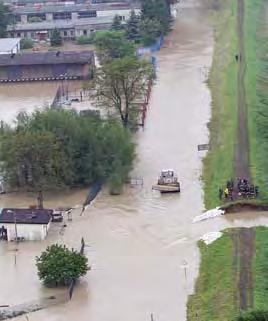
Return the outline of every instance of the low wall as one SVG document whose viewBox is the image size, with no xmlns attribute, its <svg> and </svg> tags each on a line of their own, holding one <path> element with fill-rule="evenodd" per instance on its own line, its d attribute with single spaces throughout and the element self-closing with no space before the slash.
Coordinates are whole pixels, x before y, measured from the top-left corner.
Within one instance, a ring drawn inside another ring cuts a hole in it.
<svg viewBox="0 0 268 321">
<path fill-rule="evenodd" d="M 49 81 L 65 79 L 75 80 L 76 79 L 86 79 L 91 76 L 89 64 L 49 64 L 45 65 L 33 65 L 11 66 L 0 66 L 0 82 L 4 83 L 7 82 L 18 82 L 41 81 Z"/>
</svg>

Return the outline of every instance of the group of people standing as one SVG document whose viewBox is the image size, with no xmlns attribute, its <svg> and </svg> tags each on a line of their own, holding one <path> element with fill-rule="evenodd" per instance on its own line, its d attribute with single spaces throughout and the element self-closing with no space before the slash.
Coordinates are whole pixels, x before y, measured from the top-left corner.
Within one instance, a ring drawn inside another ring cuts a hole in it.
<svg viewBox="0 0 268 321">
<path fill-rule="evenodd" d="M 220 186 L 219 191 L 219 199 L 221 200 L 223 199 L 233 201 L 235 197 L 236 198 L 241 198 L 239 197 L 246 198 L 254 198 L 258 197 L 259 193 L 259 187 L 250 183 L 247 179 L 243 178 L 237 178 L 237 181 L 235 185 L 233 179 L 228 180 L 224 189 L 223 190 Z"/>
</svg>

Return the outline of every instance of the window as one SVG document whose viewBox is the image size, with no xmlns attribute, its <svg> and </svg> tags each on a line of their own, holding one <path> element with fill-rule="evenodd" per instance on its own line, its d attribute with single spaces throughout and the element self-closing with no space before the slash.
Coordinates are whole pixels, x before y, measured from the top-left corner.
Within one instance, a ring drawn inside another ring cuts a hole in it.
<svg viewBox="0 0 268 321">
<path fill-rule="evenodd" d="M 46 16 L 45 13 L 34 13 L 32 14 L 28 14 L 27 17 L 27 21 L 30 23 L 45 21 L 46 20 Z"/>
<path fill-rule="evenodd" d="M 83 30 L 83 35 L 87 35 L 87 30 Z"/>
<path fill-rule="evenodd" d="M 72 36 L 74 36 L 74 31 L 72 29 L 70 32 L 71 37 Z"/>
<path fill-rule="evenodd" d="M 65 37 L 69 36 L 68 35 L 67 31 L 65 31 L 63 32 L 64 36 Z"/>
<path fill-rule="evenodd" d="M 119 16 L 119 18 L 121 21 L 125 21 L 125 16 Z"/>
<path fill-rule="evenodd" d="M 53 13 L 53 20 L 67 20 L 71 19 L 71 12 L 55 12 L 57 13 Z"/>
<path fill-rule="evenodd" d="M 33 32 L 31 32 L 31 38 L 35 38 L 35 33 Z"/>
<path fill-rule="evenodd" d="M 21 37 L 21 33 L 19 31 L 17 34 L 17 37 Z"/>
<path fill-rule="evenodd" d="M 78 12 L 78 18 L 80 18 L 78 19 L 85 18 L 97 17 L 97 13 L 96 10 L 91 10 L 87 11 L 84 11 Z"/>
</svg>

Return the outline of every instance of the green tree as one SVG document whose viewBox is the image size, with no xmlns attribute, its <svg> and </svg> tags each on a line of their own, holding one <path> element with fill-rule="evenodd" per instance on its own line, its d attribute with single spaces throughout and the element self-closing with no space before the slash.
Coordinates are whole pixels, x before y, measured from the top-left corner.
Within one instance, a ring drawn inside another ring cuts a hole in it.
<svg viewBox="0 0 268 321">
<path fill-rule="evenodd" d="M 10 11 L 9 7 L 2 2 L 0 2 L 0 38 L 2 38 L 6 37 L 6 33 L 8 24 L 12 23 L 13 19 L 13 18 Z"/>
<path fill-rule="evenodd" d="M 60 110 L 47 109 L 34 111 L 31 115 L 23 113 L 18 115 L 16 125 L 11 127 L 1 122 L 0 135 L 0 170 L 8 187 L 35 190 L 48 190 L 77 186 L 87 186 L 99 180 L 106 181 L 111 185 L 113 175 L 118 176 L 122 185 L 125 180 L 128 172 L 131 168 L 134 157 L 134 146 L 130 137 L 119 121 L 102 120 L 98 115 L 89 113 L 81 115 L 73 110 Z"/>
<path fill-rule="evenodd" d="M 155 20 L 147 18 L 142 20 L 141 21 L 139 25 L 139 29 L 141 40 L 141 42 L 145 45 L 150 45 L 154 43 L 161 34 L 162 33 L 162 29 L 160 24 L 158 20 Z"/>
<path fill-rule="evenodd" d="M 33 48 L 34 44 L 33 40 L 29 38 L 22 38 L 20 41 L 20 45 L 21 49 L 29 49 Z"/>
<path fill-rule="evenodd" d="M 97 32 L 94 40 L 97 52 L 98 55 L 102 63 L 108 62 L 112 59 L 117 58 L 122 58 L 126 56 L 134 56 L 135 52 L 135 49 L 133 44 L 125 39 L 123 32 L 115 31 L 105 31 Z"/>
<path fill-rule="evenodd" d="M 51 34 L 50 40 L 51 46 L 61 46 L 62 44 L 62 38 L 60 32 L 60 30 L 56 28 L 54 28 Z"/>
<path fill-rule="evenodd" d="M 136 15 L 134 10 L 132 10 L 129 18 L 127 21 L 125 30 L 126 38 L 129 40 L 137 41 L 138 40 L 140 36 L 139 31 L 139 22 L 140 20 L 138 15 Z"/>
<path fill-rule="evenodd" d="M 111 30 L 119 31 L 123 29 L 124 29 L 124 27 L 121 20 L 119 15 L 115 15 L 113 19 L 113 21 L 111 26 Z"/>
<path fill-rule="evenodd" d="M 38 271 L 38 275 L 41 281 L 43 281 L 46 286 L 61 286 L 59 285 L 67 286 L 71 283 L 72 279 L 76 279 L 86 274 L 88 269 L 88 259 L 83 255 L 79 253 L 74 250 L 69 250 L 66 246 L 62 245 L 55 244 L 50 246 L 38 257 L 36 257 L 36 264 Z"/>
<path fill-rule="evenodd" d="M 111 113 L 115 112 L 120 118 L 124 127 L 135 124 L 137 113 L 138 115 L 137 104 L 134 104 L 138 99 L 143 98 L 147 89 L 147 83 L 152 74 L 152 69 L 150 64 L 145 61 L 139 60 L 135 57 L 125 57 L 120 59 L 116 59 L 100 68 L 97 72 L 95 78 L 96 101 L 99 106 L 108 107 Z"/>
<path fill-rule="evenodd" d="M 170 30 L 171 22 L 172 21 L 170 13 L 170 8 L 166 0 L 141 0 L 141 18 L 142 20 L 149 19 L 159 22 L 161 27 L 161 31 L 164 35 L 165 34 Z"/>
</svg>

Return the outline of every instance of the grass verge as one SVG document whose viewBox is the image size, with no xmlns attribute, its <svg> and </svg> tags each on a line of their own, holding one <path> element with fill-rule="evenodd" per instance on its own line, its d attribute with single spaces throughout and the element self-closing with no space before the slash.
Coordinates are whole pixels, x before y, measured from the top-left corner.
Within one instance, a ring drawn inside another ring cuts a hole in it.
<svg viewBox="0 0 268 321">
<path fill-rule="evenodd" d="M 252 177 L 260 187 L 260 196 L 263 201 L 268 201 L 268 181 L 266 178 L 268 171 L 268 146 L 267 142 L 268 132 L 268 112 L 267 108 L 268 102 L 268 95 L 267 88 L 268 84 L 267 67 L 267 57 L 268 43 L 267 45 L 268 33 L 267 19 L 268 5 L 264 0 L 245 0 L 245 38 L 245 44 L 247 68 L 245 80 L 245 85 L 247 94 L 248 118 L 248 123 L 250 142 L 250 161 Z"/>
<path fill-rule="evenodd" d="M 201 262 L 199 276 L 197 280 L 194 294 L 189 297 L 187 308 L 187 321 L 231 321 L 235 319 L 238 313 L 237 303 L 238 291 L 238 278 L 239 260 L 240 252 L 236 253 L 234 244 L 235 236 L 239 229 L 228 229 L 223 232 L 223 236 L 208 246 L 201 242 L 199 244 L 201 255 Z M 255 253 L 252 264 L 253 274 L 253 282 L 254 310 L 267 310 L 268 304 L 268 227 L 255 227 Z"/>
<path fill-rule="evenodd" d="M 213 244 L 206 246 L 203 242 L 199 242 L 199 246 L 201 253 L 201 263 L 198 278 L 196 284 L 195 294 L 190 296 L 187 307 L 187 321 L 230 321 L 235 312 L 236 307 L 234 301 L 233 288 L 235 277 L 233 273 L 233 249 L 232 242 L 229 231 L 225 231 L 222 237 L 217 240 Z"/>
<path fill-rule="evenodd" d="M 209 124 L 210 134 L 210 149 L 204 160 L 203 176 L 205 195 L 205 204 L 206 208 L 211 208 L 218 205 L 218 188 L 225 185 L 227 179 L 233 176 L 234 147 L 236 142 L 237 124 L 237 64 L 234 58 L 237 51 L 236 26 L 236 1 L 232 0 L 226 0 L 214 15 L 216 15 L 215 36 L 215 41 L 213 61 L 208 82 L 212 97 L 212 111 L 211 120 Z"/>
</svg>

